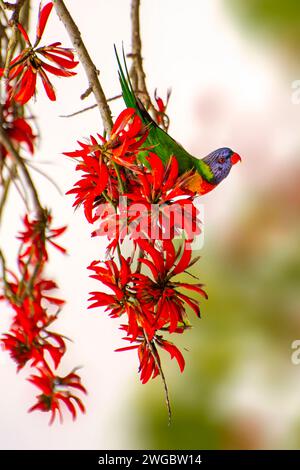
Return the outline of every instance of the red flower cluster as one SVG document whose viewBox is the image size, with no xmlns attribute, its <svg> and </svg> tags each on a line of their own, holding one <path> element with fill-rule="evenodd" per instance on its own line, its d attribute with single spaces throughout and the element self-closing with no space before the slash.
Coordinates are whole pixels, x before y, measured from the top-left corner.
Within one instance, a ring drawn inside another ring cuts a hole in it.
<svg viewBox="0 0 300 470">
<path fill-rule="evenodd" d="M 51 423 L 57 410 L 61 416 L 60 405 L 63 401 L 75 418 L 76 412 L 72 401 L 76 402 L 81 410 L 85 411 L 80 399 L 69 392 L 68 388 L 76 388 L 85 392 L 78 376 L 72 373 L 64 378 L 57 377 L 53 372 L 49 362 L 50 357 L 52 361 L 54 370 L 58 367 L 65 352 L 66 346 L 64 337 L 60 334 L 51 330 L 50 327 L 57 318 L 64 301 L 51 294 L 58 287 L 53 280 L 46 279 L 43 273 L 48 257 L 48 243 L 63 252 L 66 250 L 52 240 L 64 232 L 66 227 L 52 229 L 50 225 L 52 221 L 51 216 L 47 211 L 38 218 L 31 218 L 26 214 L 23 220 L 25 228 L 18 237 L 21 242 L 18 259 L 19 274 L 17 275 L 3 266 L 4 274 L 2 281 L 3 285 L 3 293 L 0 297 L 0 300 L 6 300 L 14 313 L 10 331 L 1 338 L 3 348 L 9 352 L 12 358 L 17 364 L 18 371 L 27 364 L 41 372 L 41 377 L 34 375 L 30 377 L 30 381 L 42 389 L 43 393 L 38 396 L 38 402 L 30 410 L 37 409 L 44 411 L 52 411 Z"/>
<path fill-rule="evenodd" d="M 122 240 L 129 234 L 132 239 L 143 237 L 153 239 L 173 238 L 184 230 L 188 239 L 192 239 L 200 230 L 197 221 L 198 212 L 192 201 L 194 194 L 185 187 L 193 174 L 189 173 L 179 176 L 177 159 L 172 155 L 166 167 L 153 151 L 140 159 L 139 154 L 143 148 L 143 154 L 150 149 L 145 149 L 143 145 L 147 137 L 147 130 L 143 126 L 141 120 L 132 108 L 128 108 L 121 113 L 113 127 L 109 141 L 98 134 L 101 144 L 91 135 L 88 143 L 78 142 L 81 148 L 72 152 L 67 152 L 63 154 L 77 160 L 76 170 L 84 173 L 67 194 L 75 194 L 76 198 L 73 206 L 78 207 L 82 204 L 87 222 L 93 223 L 100 218 L 100 228 L 93 232 L 93 236 L 106 234 L 112 241 L 109 248 L 115 248 L 117 242 Z"/>
<path fill-rule="evenodd" d="M 157 155 L 143 145 L 148 133 L 134 109 L 129 108 L 122 112 L 115 122 L 109 141 L 98 135 L 101 143 L 91 136 L 88 143 L 79 143 L 81 149 L 64 154 L 78 160 L 76 169 L 84 173 L 67 194 L 76 194 L 75 207 L 83 203 L 85 216 L 89 223 L 100 221 L 100 227 L 92 232 L 92 236 L 107 235 L 110 241 L 108 248 L 109 258 L 105 261 L 93 261 L 88 268 L 93 272 L 92 276 L 110 291 L 96 290 L 90 294 L 91 308 L 104 308 L 111 318 L 121 318 L 127 322 L 120 327 L 126 334 L 124 339 L 133 344 L 117 350 L 138 349 L 139 367 L 141 381 L 145 383 L 162 372 L 158 348 L 164 349 L 177 360 L 180 370 L 184 370 L 184 360 L 181 353 L 174 344 L 163 338 L 163 331 L 171 334 L 184 332 L 190 325 L 186 310 L 191 309 L 200 318 L 199 296 L 207 298 L 201 283 L 182 282 L 178 276 L 183 275 L 197 260 L 192 260 L 191 242 L 200 232 L 197 209 L 193 204 L 194 194 L 186 189 L 191 172 L 179 176 L 177 157 L 172 155 L 166 166 Z M 132 255 L 126 259 L 122 254 L 120 242 L 126 237 L 132 241 Z M 181 241 L 176 242 L 172 239 L 181 234 Z M 198 298 L 192 297 L 189 293 L 194 293 Z"/>
<path fill-rule="evenodd" d="M 47 21 L 53 7 L 53 3 L 49 2 L 42 8 L 40 7 L 35 42 L 32 44 L 23 26 L 19 23 L 18 28 L 24 39 L 27 45 L 23 51 L 12 60 L 9 66 L 9 98 L 21 104 L 27 103 L 36 92 L 36 86 L 37 74 L 41 79 L 45 90 L 49 99 L 53 101 L 57 99 L 53 86 L 48 77 L 47 73 L 62 77 L 68 77 L 77 74 L 71 71 L 79 63 L 74 60 L 74 55 L 71 49 L 61 47 L 61 42 L 55 42 L 47 46 L 39 46 Z M 0 69 L 0 76 L 4 74 L 4 69 Z"/>
<path fill-rule="evenodd" d="M 139 352 L 141 379 L 145 383 L 145 377 L 150 378 L 152 374 L 144 375 L 143 371 L 146 363 L 149 370 L 149 360 L 153 367 L 153 376 L 157 375 L 155 358 L 144 360 L 144 354 L 148 357 L 154 354 L 149 347 L 149 341 L 159 345 L 159 346 L 172 352 L 182 371 L 184 362 L 180 353 L 174 344 L 165 341 L 159 334 L 159 331 L 167 331 L 171 333 L 181 333 L 190 326 L 186 311 L 186 306 L 190 307 L 200 318 L 200 312 L 198 301 L 182 292 L 181 289 L 192 291 L 206 298 L 207 296 L 203 289 L 201 284 L 191 284 L 174 279 L 178 275 L 184 273 L 196 261 L 191 259 L 191 250 L 187 243 L 183 248 L 182 252 L 175 250 L 174 243 L 170 240 L 165 240 L 161 243 L 151 243 L 143 239 L 138 239 L 137 244 L 143 253 L 143 257 L 138 259 L 138 264 L 134 270 L 131 258 L 125 259 L 121 256 L 120 268 L 112 259 L 103 263 L 95 261 L 87 268 L 95 272 L 91 277 L 99 281 L 111 290 L 111 294 L 100 291 L 91 292 L 91 296 L 89 300 L 93 302 L 89 308 L 104 307 L 112 318 L 125 316 L 128 322 L 126 327 L 127 341 L 140 343 Z M 140 272 L 140 263 L 149 268 L 151 276 Z M 130 346 L 120 350 L 139 348 Z"/>
<path fill-rule="evenodd" d="M 99 144 L 95 137 L 90 136 L 90 142 L 86 143 L 78 142 L 82 149 L 71 152 L 65 152 L 64 155 L 74 158 L 78 160 L 76 170 L 84 173 L 73 189 L 66 194 L 75 194 L 76 198 L 73 206 L 77 207 L 83 203 L 85 216 L 89 223 L 93 223 L 99 216 L 93 213 L 94 209 L 99 203 L 108 200 L 117 202 L 121 193 L 121 188 L 126 182 L 126 170 L 131 169 L 137 171 L 139 170 L 135 162 L 137 153 L 147 137 L 147 131 L 143 128 L 141 120 L 135 113 L 135 109 L 129 108 L 122 112 L 115 122 L 111 134 L 109 141 L 98 134 Z"/>
</svg>

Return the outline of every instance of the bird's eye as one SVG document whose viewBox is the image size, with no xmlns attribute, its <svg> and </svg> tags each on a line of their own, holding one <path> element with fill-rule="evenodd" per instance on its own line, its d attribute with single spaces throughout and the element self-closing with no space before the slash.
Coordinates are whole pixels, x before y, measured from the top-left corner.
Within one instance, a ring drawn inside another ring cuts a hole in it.
<svg viewBox="0 0 300 470">
<path fill-rule="evenodd" d="M 225 162 L 225 157 L 222 157 L 222 156 L 218 158 L 218 162 L 222 164 Z"/>
</svg>

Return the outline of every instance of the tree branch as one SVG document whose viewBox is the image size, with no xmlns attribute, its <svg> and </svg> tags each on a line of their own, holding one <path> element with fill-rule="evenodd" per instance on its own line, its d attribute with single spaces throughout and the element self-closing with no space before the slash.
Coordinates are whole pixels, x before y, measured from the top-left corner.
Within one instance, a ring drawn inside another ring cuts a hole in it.
<svg viewBox="0 0 300 470">
<path fill-rule="evenodd" d="M 37 190 L 34 184 L 26 165 L 23 160 L 23 159 L 19 154 L 7 136 L 6 132 L 0 127 L 0 143 L 2 143 L 13 159 L 22 172 L 25 180 L 30 191 L 33 201 L 34 206 L 38 217 L 42 217 L 44 210 L 40 202 Z"/>
<path fill-rule="evenodd" d="M 13 6 L 13 13 L 9 23 L 11 25 L 12 31 L 7 48 L 7 52 L 5 61 L 3 77 L 7 80 L 9 72 L 9 67 L 15 47 L 17 43 L 18 36 L 17 34 L 18 30 L 17 25 L 19 21 L 20 10 L 24 4 L 27 0 L 18 0 Z M 2 7 L 11 9 L 12 5 L 4 2 L 0 2 Z"/>
<path fill-rule="evenodd" d="M 132 59 L 131 76 L 133 84 L 134 89 L 139 95 L 140 93 L 141 100 L 147 109 L 151 110 L 152 113 L 156 121 L 157 115 L 157 111 L 151 100 L 149 93 L 147 89 L 146 80 L 146 76 L 143 68 L 142 47 L 140 29 L 140 0 L 131 0 L 131 14 L 132 36 L 131 40 L 132 46 L 132 51 L 130 55 L 129 55 Z"/>
<path fill-rule="evenodd" d="M 53 0 L 56 11 L 59 18 L 63 23 L 67 31 L 72 42 L 73 46 L 84 69 L 89 82 L 89 87 L 92 91 L 95 97 L 101 116 L 103 122 L 104 128 L 107 133 L 110 133 L 113 124 L 110 109 L 106 98 L 98 77 L 99 73 L 94 64 L 82 40 L 80 31 L 74 21 L 64 3 L 62 0 Z"/>
</svg>

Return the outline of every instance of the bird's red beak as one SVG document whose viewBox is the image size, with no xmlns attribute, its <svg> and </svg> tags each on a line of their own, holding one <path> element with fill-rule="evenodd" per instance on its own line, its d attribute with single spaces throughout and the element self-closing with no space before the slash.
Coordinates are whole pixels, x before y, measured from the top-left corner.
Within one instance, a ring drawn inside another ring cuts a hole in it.
<svg viewBox="0 0 300 470">
<path fill-rule="evenodd" d="M 235 153 L 233 153 L 231 157 L 231 162 L 233 165 L 237 163 L 239 161 L 241 161 L 241 156 L 240 158 L 239 154 Z"/>
</svg>

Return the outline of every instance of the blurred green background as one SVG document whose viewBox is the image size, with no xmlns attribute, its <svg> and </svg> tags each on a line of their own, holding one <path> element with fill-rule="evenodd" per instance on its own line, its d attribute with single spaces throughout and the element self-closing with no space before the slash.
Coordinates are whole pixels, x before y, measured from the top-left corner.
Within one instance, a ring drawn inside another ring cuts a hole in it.
<svg viewBox="0 0 300 470">
<path fill-rule="evenodd" d="M 165 361 L 174 413 L 172 425 L 168 428 L 161 383 L 150 383 L 143 396 L 135 394 L 128 409 L 138 406 L 138 419 L 130 420 L 132 429 L 128 443 L 134 447 L 160 449 L 227 449 L 300 448 L 300 367 L 291 363 L 292 342 L 300 336 L 300 174 L 299 151 L 294 149 L 284 165 L 284 172 L 271 170 L 256 161 L 256 171 L 266 172 L 260 183 L 253 177 L 254 184 L 245 183 L 240 192 L 241 200 L 233 220 L 217 229 L 207 230 L 202 258 L 194 271 L 207 286 L 209 298 L 202 306 L 203 318 L 199 321 L 191 316 L 194 329 L 174 341 L 183 348 L 188 346 L 189 352 L 183 350 L 187 363 L 186 371 L 181 377 L 175 365 Z M 250 44 L 254 42 L 256 47 L 264 47 L 267 40 L 284 75 L 287 59 L 292 67 L 300 72 L 300 1 L 254 0 L 249 1 L 227 0 L 222 3 L 233 24 L 240 30 L 244 40 Z M 248 177 L 251 182 L 251 171 Z"/>
</svg>

